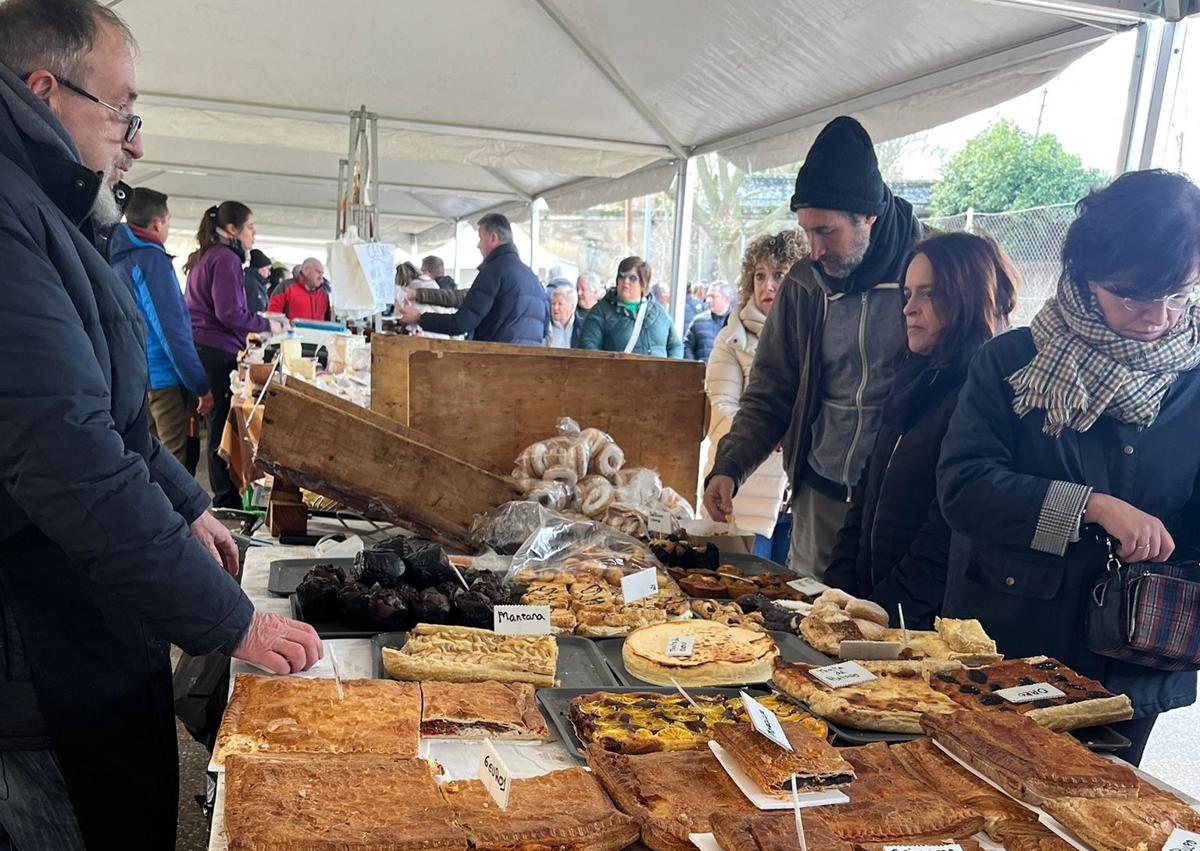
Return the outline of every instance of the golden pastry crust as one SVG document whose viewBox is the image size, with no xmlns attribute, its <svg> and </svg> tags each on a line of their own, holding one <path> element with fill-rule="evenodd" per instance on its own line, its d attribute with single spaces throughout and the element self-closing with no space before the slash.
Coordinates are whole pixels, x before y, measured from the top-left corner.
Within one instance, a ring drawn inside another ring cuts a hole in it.
<svg viewBox="0 0 1200 851">
<path fill-rule="evenodd" d="M 421 733 L 423 737 L 438 737 L 510 740 L 550 740 L 552 736 L 536 704 L 534 687 L 527 683 L 503 683 L 491 681 L 471 684 L 435 682 L 421 683 L 422 708 Z"/>
<path fill-rule="evenodd" d="M 760 788 L 769 793 L 791 790 L 791 777 L 796 776 L 797 786 L 804 791 L 820 791 L 839 788 L 848 784 L 855 778 L 854 768 L 827 742 L 815 736 L 801 723 L 781 722 L 782 731 L 793 748 L 790 752 L 785 750 L 759 733 L 748 723 L 718 725 L 713 732 L 714 739 Z"/>
<path fill-rule="evenodd" d="M 956 662 L 906 661 L 866 661 L 858 663 L 876 675 L 876 679 L 861 684 L 832 688 L 817 680 L 808 673 L 814 666 L 802 663 L 787 663 L 776 659 L 772 678 L 775 685 L 786 694 L 804 702 L 817 716 L 858 729 L 921 734 L 920 719 L 925 714 L 949 713 L 959 710 L 958 704 L 929 686 L 928 679 L 932 673 L 960 667 Z"/>
<path fill-rule="evenodd" d="M 421 759 L 361 755 L 345 756 L 329 755 L 318 759 L 233 755 L 228 758 L 226 777 L 225 824 L 231 851 L 339 851 L 350 848 L 368 848 L 380 851 L 467 851 L 466 835 L 454 824 L 453 812 L 440 795 L 428 763 Z"/>
<path fill-rule="evenodd" d="M 527 779 L 513 780 L 507 809 L 500 810 L 480 781 L 456 781 L 441 785 L 442 794 L 453 810 L 458 823 L 470 839 L 472 848 L 481 851 L 617 851 L 637 840 L 639 833 L 638 822 L 614 807 L 595 778 L 580 768 L 570 768 Z"/>
<path fill-rule="evenodd" d="M 1162 848 L 1172 832 L 1177 829 L 1200 833 L 1200 814 L 1184 803 L 1159 799 L 1123 799 L 1060 798 L 1048 801 L 1043 805 L 1044 809 L 1072 833 L 1095 851 L 1133 851 Z"/>
<path fill-rule="evenodd" d="M 672 680 L 684 686 L 714 686 L 764 682 L 770 679 L 773 665 L 779 651 L 774 641 L 768 634 L 703 620 L 677 621 L 639 628 L 628 635 L 622 649 L 622 658 L 628 672 L 643 681 L 666 686 L 673 685 Z M 691 637 L 694 641 L 693 654 L 686 657 L 671 657 L 666 652 L 669 641 L 675 637 Z"/>
<path fill-rule="evenodd" d="M 1048 800 L 1061 797 L 1112 798 L 1137 796 L 1138 782 L 1132 770 L 1096 755 L 1070 736 L 1050 731 L 1023 715 L 1013 712 L 985 712 L 962 710 L 948 715 L 927 715 L 922 720 L 922 728 L 938 743 L 992 780 L 1013 797 L 1041 806 Z"/>
<path fill-rule="evenodd" d="M 343 699 L 339 700 L 334 680 L 238 674 L 214 744 L 213 764 L 220 767 L 230 754 L 347 753 L 417 756 L 421 700 L 418 685 L 390 680 L 343 680 Z"/>
<path fill-rule="evenodd" d="M 399 680 L 435 680 L 451 682 L 527 682 L 539 687 L 556 687 L 557 644 L 553 636 L 518 636 L 498 635 L 490 630 L 465 627 L 418 624 L 410 632 L 404 645 L 399 649 L 385 647 L 382 651 L 383 666 L 389 676 Z"/>
<path fill-rule="evenodd" d="M 822 607 L 816 607 L 801 620 L 799 627 L 801 637 L 818 651 L 834 657 L 839 655 L 841 640 L 864 640 L 863 632 L 850 616 L 836 606 L 826 605 Z"/>
<path fill-rule="evenodd" d="M 711 818 L 712 831 L 721 851 L 798 851 L 799 845 L 794 815 L 789 813 L 758 812 L 750 815 L 740 814 L 717 813 Z M 830 831 L 822 819 L 806 808 L 803 820 L 807 848 L 817 851 L 855 851 L 856 847 L 840 839 Z"/>
</svg>

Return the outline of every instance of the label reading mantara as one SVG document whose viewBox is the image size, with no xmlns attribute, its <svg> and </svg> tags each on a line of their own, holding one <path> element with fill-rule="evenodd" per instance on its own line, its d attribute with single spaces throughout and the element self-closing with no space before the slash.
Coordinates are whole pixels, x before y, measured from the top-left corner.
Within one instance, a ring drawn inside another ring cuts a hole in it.
<svg viewBox="0 0 1200 851">
<path fill-rule="evenodd" d="M 853 661 L 849 661 L 841 663 L 810 669 L 808 673 L 823 683 L 833 688 L 838 688 L 870 681 L 876 678 L 870 671 Z"/>
<path fill-rule="evenodd" d="M 654 508 L 649 511 L 648 516 L 647 528 L 649 533 L 669 535 L 673 532 L 670 512 L 663 508 Z"/>
<path fill-rule="evenodd" d="M 640 599 L 656 594 L 659 592 L 656 568 L 650 567 L 622 577 L 621 584 L 624 602 L 628 604 Z"/>
<path fill-rule="evenodd" d="M 1021 704 L 1043 699 L 1050 699 L 1064 697 L 1066 693 L 1047 683 L 1035 683 L 1028 685 L 1020 686 L 998 690 L 994 693 L 1010 703 Z"/>
<path fill-rule="evenodd" d="M 793 748 L 788 740 L 776 715 L 770 710 L 742 691 L 740 695 L 748 718 L 755 730 L 785 750 L 791 752 Z"/>
<path fill-rule="evenodd" d="M 546 605 L 496 605 L 494 609 L 494 632 L 498 634 L 513 635 L 543 635 L 551 633 L 551 608 Z"/>
<path fill-rule="evenodd" d="M 1167 840 L 1162 847 L 1162 851 L 1200 851 L 1200 833 L 1193 832 L 1177 828 L 1169 836 Z"/>
<path fill-rule="evenodd" d="M 508 770 L 494 748 L 490 739 L 484 739 L 478 769 L 478 774 L 482 783 L 496 803 L 502 810 L 507 808 L 509 800 L 511 780 Z"/>
<path fill-rule="evenodd" d="M 689 657 L 693 655 L 694 650 L 695 638 L 691 636 L 672 636 L 668 641 L 666 647 L 666 655 L 672 657 Z"/>
<path fill-rule="evenodd" d="M 806 596 L 818 596 L 830 587 L 811 577 L 801 577 L 801 578 L 787 582 L 787 586 L 800 593 Z"/>
</svg>

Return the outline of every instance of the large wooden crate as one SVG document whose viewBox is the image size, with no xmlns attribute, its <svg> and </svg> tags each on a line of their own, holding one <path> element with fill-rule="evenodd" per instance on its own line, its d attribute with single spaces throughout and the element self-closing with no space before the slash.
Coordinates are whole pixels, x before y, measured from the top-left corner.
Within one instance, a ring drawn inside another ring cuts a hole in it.
<svg viewBox="0 0 1200 851">
<path fill-rule="evenodd" d="M 466 460 L 443 440 L 419 432 L 293 379 L 286 386 L 274 385 L 268 390 L 256 464 L 305 488 L 335 499 L 369 517 L 403 523 L 454 542 L 465 542 L 473 516 L 520 497 L 510 480 Z"/>
<path fill-rule="evenodd" d="M 531 443 L 554 435 L 558 419 L 568 415 L 585 427 L 598 427 L 610 433 L 627 454 L 627 465 L 657 469 L 665 482 L 690 500 L 695 500 L 699 473 L 699 449 L 707 425 L 708 405 L 704 392 L 704 365 L 696 362 L 615 354 L 378 335 L 372 339 L 372 410 L 441 440 L 494 471 L 508 473 L 520 451 Z"/>
</svg>

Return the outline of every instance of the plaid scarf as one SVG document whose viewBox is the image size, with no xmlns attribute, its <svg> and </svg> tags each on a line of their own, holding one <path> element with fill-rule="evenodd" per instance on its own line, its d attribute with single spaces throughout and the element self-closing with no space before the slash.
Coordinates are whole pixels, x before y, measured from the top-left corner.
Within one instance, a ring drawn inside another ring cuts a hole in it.
<svg viewBox="0 0 1200 851">
<path fill-rule="evenodd" d="M 1058 285 L 1056 296 L 1048 300 L 1032 321 L 1030 328 L 1037 351 L 1031 361 L 1006 379 L 1014 392 L 1013 409 L 1019 418 L 1036 409 L 1045 411 L 1044 434 L 1057 437 L 1065 426 L 1079 432 L 1086 432 L 1103 414 L 1144 429 L 1154 422 L 1167 390 L 1179 373 L 1200 366 L 1200 310 L 1192 306 L 1169 333 L 1151 343 L 1127 339 L 1110 330 L 1091 292 L 1084 296 L 1077 286 L 1063 278 Z"/>
</svg>

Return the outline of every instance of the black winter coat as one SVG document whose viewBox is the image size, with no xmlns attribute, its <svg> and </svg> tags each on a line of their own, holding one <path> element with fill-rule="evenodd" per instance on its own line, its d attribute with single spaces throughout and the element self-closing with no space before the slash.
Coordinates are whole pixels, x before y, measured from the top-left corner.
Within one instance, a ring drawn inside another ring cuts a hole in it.
<svg viewBox="0 0 1200 851">
<path fill-rule="evenodd" d="M 501 244 L 485 257 L 479 268 L 479 273 L 457 312 L 453 314 L 423 314 L 419 325 L 427 331 L 455 336 L 469 334 L 472 339 L 483 342 L 496 342 L 541 346 L 548 329 L 549 311 L 543 288 L 535 273 L 520 260 L 517 250 L 512 244 Z"/>
<path fill-rule="evenodd" d="M 940 448 L 966 374 L 960 369 L 922 370 L 908 386 L 901 385 L 907 369 L 901 367 L 896 384 L 885 406 L 885 416 L 835 546 L 823 582 L 879 603 L 897 623 L 897 604 L 903 604 L 906 626 L 931 630 L 935 616 L 940 613 L 944 594 L 950 533 L 936 500 L 936 470 Z M 895 408 L 903 408 L 902 414 L 891 414 Z"/>
<path fill-rule="evenodd" d="M 174 847 L 178 766 L 170 679 L 169 644 L 195 654 L 236 647 L 250 622 L 253 607 L 240 589 L 190 534 L 188 525 L 208 506 L 208 498 L 182 466 L 149 435 L 146 404 L 147 372 L 143 325 L 130 291 L 93 246 L 88 219 L 101 177 L 82 166 L 62 125 L 5 66 L 0 65 L 0 255 L 4 261 L 5 332 L 0 339 L 0 510 L 0 748 L 53 747 L 89 849 Z M 130 821 L 130 802 L 136 802 L 137 817 Z"/>
<path fill-rule="evenodd" d="M 724 328 L 729 316 L 729 310 L 723 315 L 713 315 L 709 310 L 697 314 L 688 327 L 684 342 L 684 359 L 706 362 L 713 348 L 717 334 Z"/>
<path fill-rule="evenodd" d="M 1089 596 L 1105 565 L 1106 551 L 1097 526 L 1084 527 L 1080 541 L 1071 544 L 1090 488 L 1111 494 L 1162 520 L 1179 547 L 1174 558 L 1196 557 L 1195 546 L 1200 535 L 1200 443 L 1195 436 L 1200 417 L 1200 371 L 1183 372 L 1172 384 L 1152 425 L 1142 430 L 1104 416 L 1085 433 L 1067 429 L 1057 438 L 1042 433 L 1044 415 L 1037 411 L 1018 419 L 1012 409 L 1013 392 L 1005 379 L 1031 360 L 1036 351 L 1029 329 L 1016 329 L 987 342 L 974 359 L 946 434 L 938 470 L 939 498 L 952 535 L 943 615 L 979 618 L 1006 657 L 1046 654 L 1130 697 L 1139 718 L 1194 702 L 1197 679 L 1195 672 L 1169 673 L 1109 659 L 1089 652 L 1084 643 L 1084 620 Z"/>
<path fill-rule="evenodd" d="M 247 310 L 252 314 L 256 315 L 260 312 L 267 310 L 269 298 L 266 283 L 258 274 L 256 270 L 247 267 L 244 271 L 244 285 Z"/>
</svg>

